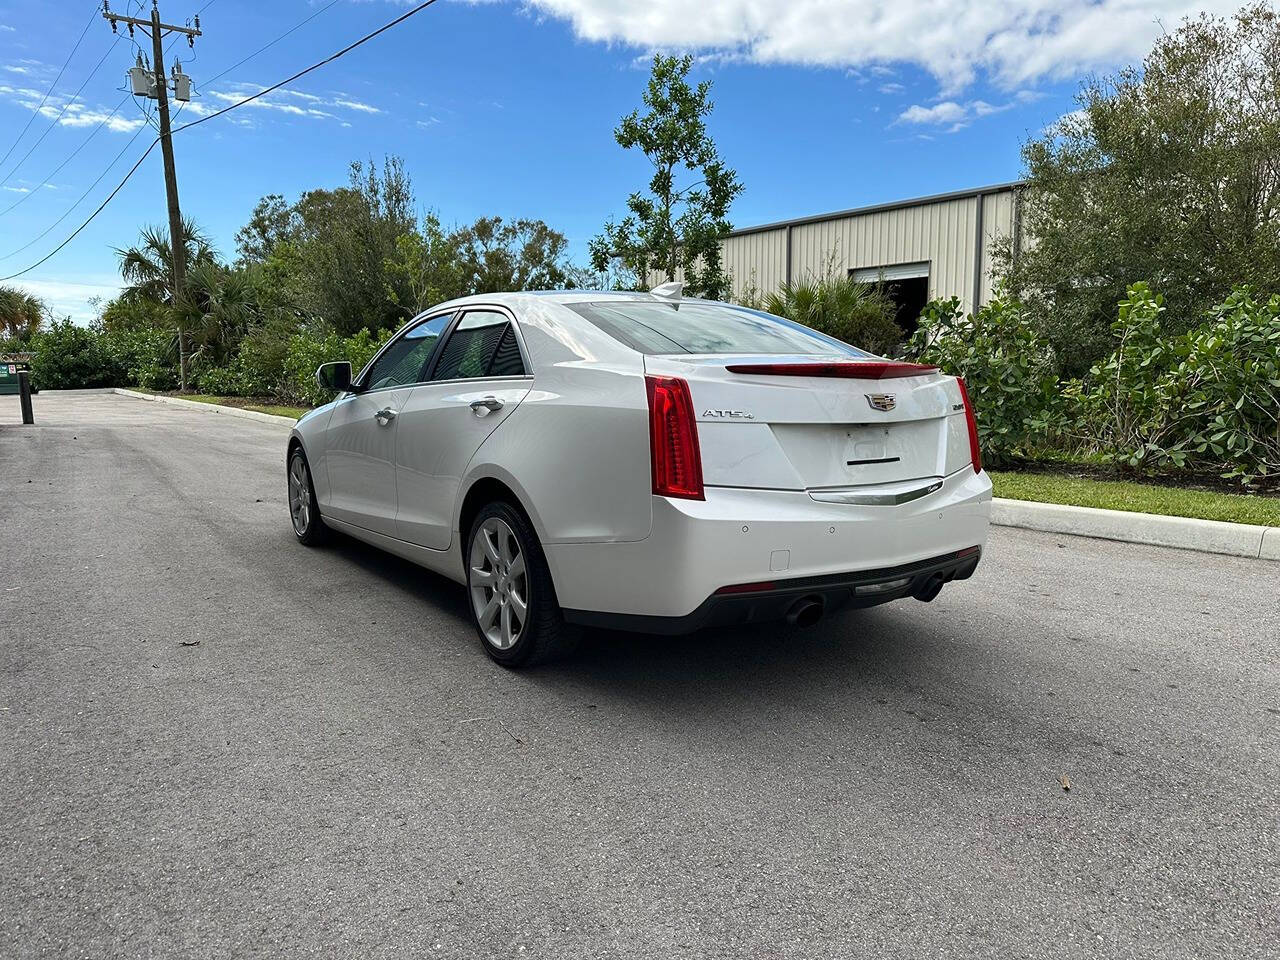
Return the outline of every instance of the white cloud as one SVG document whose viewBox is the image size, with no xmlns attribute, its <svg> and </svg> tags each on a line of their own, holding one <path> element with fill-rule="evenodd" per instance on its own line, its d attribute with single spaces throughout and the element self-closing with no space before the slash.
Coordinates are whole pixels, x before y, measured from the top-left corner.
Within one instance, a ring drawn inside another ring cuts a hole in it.
<svg viewBox="0 0 1280 960">
<path fill-rule="evenodd" d="M 340 121 L 345 125 L 350 125 L 337 114 L 320 106 L 372 114 L 379 114 L 383 112 L 381 108 L 356 100 L 345 94 L 339 94 L 331 98 L 289 89 L 280 89 L 260 98 L 247 102 L 244 106 L 262 110 L 269 110 L 299 117 Z M 230 89 L 209 91 L 204 95 L 227 104 L 237 103 L 260 91 L 263 87 L 250 84 L 235 84 Z M 187 107 L 201 117 L 215 112 L 215 108 L 193 101 Z"/>
<path fill-rule="evenodd" d="M 6 24 L 0 24 L 0 32 L 16 32 L 16 28 Z"/>
<path fill-rule="evenodd" d="M 333 106 L 344 107 L 356 111 L 376 114 L 383 112 L 380 108 L 358 101 L 351 99 L 340 99 L 332 100 Z"/>
<path fill-rule="evenodd" d="M 76 127 L 94 126 L 105 121 L 106 129 L 115 132 L 132 132 L 142 125 L 143 120 L 114 113 L 106 106 L 91 106 L 78 102 L 68 102 L 69 98 L 54 94 L 41 106 L 42 93 L 26 88 L 0 85 L 0 98 L 31 110 L 38 109 L 41 116 L 57 122 L 59 126 Z"/>
<path fill-rule="evenodd" d="M 1139 60 L 1162 29 L 1203 10 L 1224 14 L 1234 11 L 1240 0 L 1007 0 L 999 6 L 977 0 L 869 0 L 852 8 L 846 0 L 702 0 L 694 17 L 686 0 L 650 0 L 644 3 L 620 3 L 615 0 L 526 0 L 535 10 L 569 21 L 580 38 L 600 42 L 620 42 L 646 51 L 656 48 L 742 56 L 760 64 L 782 63 L 844 68 L 866 68 L 876 75 L 884 75 L 888 64 L 912 64 L 934 75 L 945 92 L 958 93 L 983 73 L 1008 90 L 1043 77 L 1065 78 L 1093 68 L 1107 68 Z"/>
<path fill-rule="evenodd" d="M 969 116 L 968 108 L 953 101 L 945 101 L 930 107 L 926 107 L 919 105 L 912 105 L 900 114 L 897 122 L 910 124 L 931 125 L 952 124 L 967 120 Z"/>
<path fill-rule="evenodd" d="M 953 133 L 965 128 L 974 119 L 1000 113 L 1013 108 L 1020 98 L 1015 97 L 1012 101 L 1000 104 L 992 104 L 979 99 L 963 103 L 949 100 L 927 107 L 916 104 L 909 107 L 896 117 L 895 124 L 904 124 L 924 126 L 947 126 L 946 132 Z"/>
<path fill-rule="evenodd" d="M 4 186 L 3 189 L 7 191 L 22 194 L 30 193 L 30 188 L 18 186 Z"/>
</svg>

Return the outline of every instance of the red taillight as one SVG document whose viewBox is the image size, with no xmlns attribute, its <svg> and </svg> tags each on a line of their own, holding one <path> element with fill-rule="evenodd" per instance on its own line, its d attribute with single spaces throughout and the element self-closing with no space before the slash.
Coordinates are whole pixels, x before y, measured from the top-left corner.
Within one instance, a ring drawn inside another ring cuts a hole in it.
<svg viewBox="0 0 1280 960">
<path fill-rule="evenodd" d="M 886 361 L 878 362 L 792 363 L 735 364 L 725 367 L 730 373 L 742 374 L 861 379 L 890 379 L 924 375 L 938 370 L 937 366 L 901 362 Z"/>
<path fill-rule="evenodd" d="M 981 473 L 982 465 L 977 426 L 973 407 L 969 396 L 964 378 L 957 376 L 957 380 L 963 400 L 968 430 L 971 454 L 971 458 L 975 473 Z"/>
<path fill-rule="evenodd" d="M 683 379 L 667 377 L 645 376 L 650 416 L 650 433 L 653 491 L 656 495 L 703 500 L 704 496 L 700 452 L 694 410 L 688 385 Z"/>
</svg>

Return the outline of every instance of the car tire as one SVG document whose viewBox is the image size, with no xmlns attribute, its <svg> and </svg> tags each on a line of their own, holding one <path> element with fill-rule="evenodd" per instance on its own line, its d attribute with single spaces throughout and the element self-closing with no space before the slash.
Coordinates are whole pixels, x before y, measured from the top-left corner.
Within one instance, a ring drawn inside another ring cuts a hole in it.
<svg viewBox="0 0 1280 960">
<path fill-rule="evenodd" d="M 295 445 L 290 455 L 287 468 L 288 502 L 293 530 L 299 542 L 308 546 L 319 546 L 328 541 L 329 531 L 320 514 L 309 466 L 301 445 Z"/>
<path fill-rule="evenodd" d="M 482 508 L 472 521 L 463 546 L 469 611 L 484 650 L 495 662 L 510 668 L 530 666 L 562 656 L 571 644 L 571 629 L 565 624 L 541 545 L 527 517 L 517 508 L 506 501 L 493 501 Z"/>
</svg>

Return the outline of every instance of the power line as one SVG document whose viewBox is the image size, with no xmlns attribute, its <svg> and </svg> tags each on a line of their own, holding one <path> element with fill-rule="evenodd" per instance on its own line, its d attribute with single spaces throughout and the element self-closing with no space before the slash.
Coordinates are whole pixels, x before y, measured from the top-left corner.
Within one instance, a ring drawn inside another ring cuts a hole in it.
<svg viewBox="0 0 1280 960">
<path fill-rule="evenodd" d="M 0 261 L 9 259 L 24 251 L 46 236 L 75 210 L 88 196 L 120 159 L 137 138 L 142 131 L 148 127 L 148 123 L 143 123 L 136 129 L 135 133 L 95 180 L 66 211 L 40 234 L 22 246 L 0 257 Z"/>
<path fill-rule="evenodd" d="M 33 111 L 26 124 L 0 161 L 0 166 L 5 163 L 25 134 L 36 116 L 44 106 L 53 90 L 56 86 L 79 47 L 89 27 L 96 20 L 97 8 L 96 2 L 94 11 L 54 80 L 44 95 L 40 103 Z"/>
<path fill-rule="evenodd" d="M 0 181 L 0 185 L 7 183 L 22 166 L 40 144 L 58 124 L 67 111 L 78 99 L 85 86 L 96 74 L 119 41 L 119 36 L 116 36 L 94 68 L 84 80 L 73 96 L 65 102 L 57 115 L 53 119 L 50 124 L 30 148 L 4 178 Z"/>
<path fill-rule="evenodd" d="M 340 58 L 346 54 L 437 2 L 437 0 L 427 0 L 374 31 L 357 40 L 321 61 L 314 64 L 271 86 L 226 107 L 175 128 L 174 133 L 190 128 L 222 115 L 230 111 L 260 98 Z"/>
<path fill-rule="evenodd" d="M 43 177 L 38 185 L 22 195 L 5 209 L 0 212 L 0 217 L 3 217 L 19 206 L 32 196 L 36 194 L 40 188 L 51 182 L 54 177 L 76 156 L 80 153 L 102 128 L 108 124 L 115 116 L 126 101 L 130 99 L 131 94 L 127 93 L 93 129 L 80 144 L 47 175 Z M 141 111 L 144 122 L 154 126 L 151 121 L 151 112 L 148 108 Z M 108 166 L 107 170 L 119 160 L 118 156 Z M 12 253 L 0 258 L 2 260 L 14 255 Z M 208 7 L 214 0 L 209 1 L 202 10 Z M 83 195 L 71 209 L 84 199 Z M 174 41 L 169 42 L 171 48 Z M 101 175 L 95 183 L 101 180 Z"/>
<path fill-rule="evenodd" d="M 193 127 L 249 103 L 314 71 L 334 61 L 434 4 L 438 0 L 426 0 L 405 13 L 326 58 L 259 92 L 215 112 L 175 128 L 174 133 Z M 133 166 L 107 197 L 84 222 L 46 256 L 20 271 L 5 277 L 0 277 L 0 282 L 7 282 L 33 270 L 49 260 L 69 243 L 110 203 L 141 165 L 161 138 L 156 137 Z"/>
<path fill-rule="evenodd" d="M 213 83 L 276 44 L 335 5 L 340 0 L 331 0 L 327 4 L 277 37 L 242 59 L 214 76 L 201 83 L 206 86 Z M 211 4 L 215 0 L 210 0 Z"/>
<path fill-rule="evenodd" d="M 5 216 L 48 183 L 72 160 L 115 115 L 130 95 L 126 94 L 115 106 L 108 115 L 101 120 L 88 135 L 63 161 L 41 180 L 40 184 L 24 194 L 7 208 L 0 212 L 0 217 Z"/>
</svg>

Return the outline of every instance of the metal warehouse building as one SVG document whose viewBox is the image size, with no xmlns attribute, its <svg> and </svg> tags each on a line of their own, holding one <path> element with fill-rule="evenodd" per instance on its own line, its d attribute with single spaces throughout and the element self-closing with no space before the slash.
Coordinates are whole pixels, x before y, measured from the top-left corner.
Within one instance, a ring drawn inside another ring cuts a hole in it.
<svg viewBox="0 0 1280 960">
<path fill-rule="evenodd" d="M 967 310 L 990 300 L 992 292 L 990 244 L 998 237 L 1012 237 L 1017 250 L 1020 245 L 1020 195 L 1022 182 L 1014 182 L 801 218 L 734 230 L 722 243 L 723 263 L 733 279 L 733 295 L 739 297 L 752 289 L 766 295 L 786 283 L 824 275 L 830 268 L 868 282 L 881 279 L 899 307 L 899 322 L 910 328 L 924 303 L 933 298 L 959 297 Z"/>
</svg>

